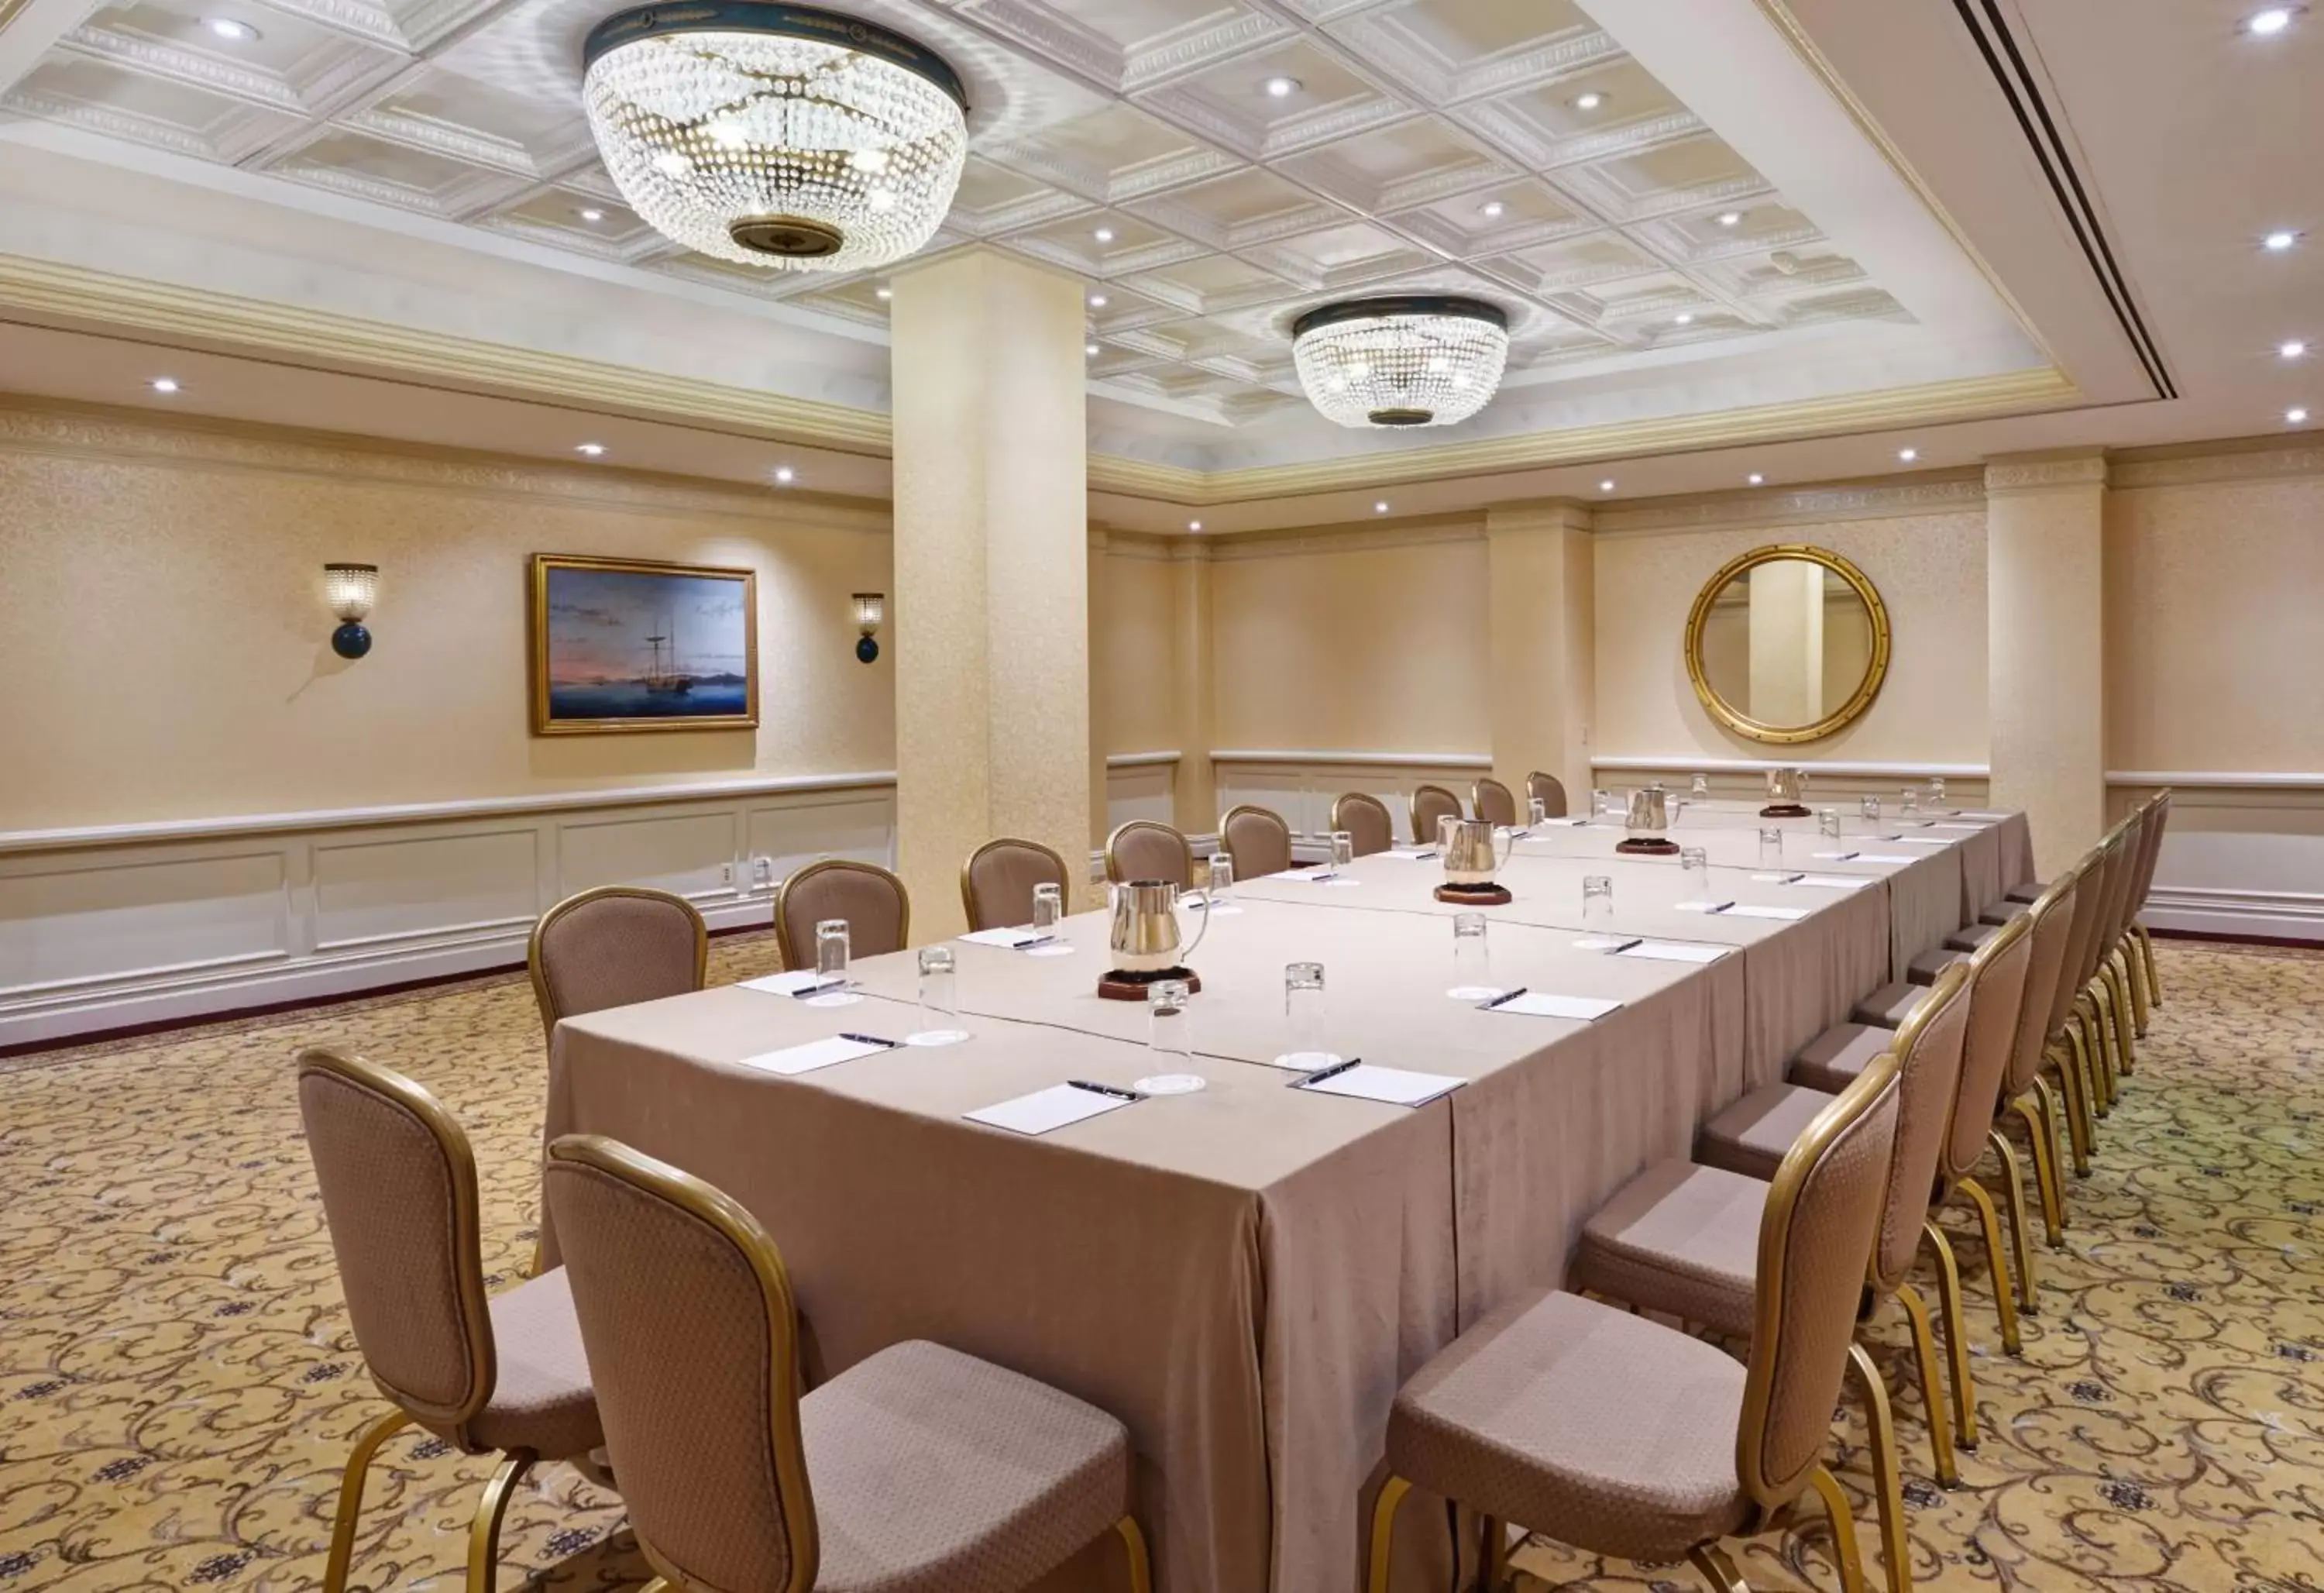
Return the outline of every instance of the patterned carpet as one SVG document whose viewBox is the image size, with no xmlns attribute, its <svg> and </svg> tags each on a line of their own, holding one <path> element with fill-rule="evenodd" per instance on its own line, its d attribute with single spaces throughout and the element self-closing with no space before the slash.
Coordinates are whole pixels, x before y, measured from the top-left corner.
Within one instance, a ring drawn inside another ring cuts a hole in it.
<svg viewBox="0 0 2324 1593">
<path fill-rule="evenodd" d="M 469 1125 L 483 1169 L 487 1270 L 503 1283 L 529 1258 L 543 1078 L 538 1019 L 521 980 L 497 979 L 0 1063 L 0 1591 L 214 1586 L 282 1589 L 318 1584 L 337 1471 L 352 1436 L 381 1410 L 348 1331 L 288 1082 L 289 1057 L 302 1043 L 340 1042 L 424 1080 Z M 2164 1006 L 2121 1106 L 2105 1124 L 2096 1176 L 2072 1187 L 2068 1250 L 2042 1252 L 2043 1297 L 2019 1361 L 2000 1355 L 1979 1244 L 1965 1238 L 1984 1439 L 1951 1494 L 1933 1486 L 1915 1395 L 1901 1394 L 1917 1581 L 1939 1591 L 1989 1587 L 2294 1593 L 2324 1586 L 2324 960 L 2288 952 L 2164 946 Z M 409 1432 L 390 1441 L 374 1475 L 355 1579 L 373 1589 L 457 1586 L 470 1509 L 486 1465 Z M 622 1588 L 644 1578 L 615 1500 L 558 1467 L 528 1479 L 510 1514 L 502 1581 Z M 1696 1588 L 1687 1569 L 1602 1565 L 1538 1542 L 1518 1551 L 1529 1589 Z M 1820 1525 L 1804 1536 L 1743 1546 L 1744 1570 L 1759 1589 L 1833 1588 Z M 1875 1545 L 1860 1430 L 1850 1409 L 1840 1455 L 1868 1555 Z M 713 978 L 744 977 L 773 966 L 765 938 L 718 941 Z M 1886 1364 L 1904 1369 L 1900 1322 Z"/>
</svg>

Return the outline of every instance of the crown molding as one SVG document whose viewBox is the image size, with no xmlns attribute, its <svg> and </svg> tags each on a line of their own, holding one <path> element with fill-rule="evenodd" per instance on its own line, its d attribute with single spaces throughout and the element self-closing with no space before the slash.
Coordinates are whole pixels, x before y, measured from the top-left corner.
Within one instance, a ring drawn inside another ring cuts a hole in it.
<svg viewBox="0 0 2324 1593">
<path fill-rule="evenodd" d="M 1987 497 L 2081 488 L 2103 488 L 2108 482 L 2108 464 L 2102 451 L 2079 450 L 2069 454 L 2007 456 L 1988 459 L 1984 471 L 1985 489 Z"/>
<path fill-rule="evenodd" d="M 1749 490 L 1597 508 L 1592 518 L 1600 534 L 1822 523 L 1982 510 L 1986 495 L 1984 474 L 1972 468 L 1919 476 L 1899 482 L 1839 484 L 1794 489 Z"/>
<path fill-rule="evenodd" d="M 1374 551 L 1485 540 L 1488 531 L 1482 515 L 1385 525 L 1367 523 L 1342 528 L 1310 527 L 1288 531 L 1217 535 L 1200 539 L 1212 560 L 1221 561 Z"/>
<path fill-rule="evenodd" d="M 2279 439 L 2264 439 L 2250 444 L 2206 444 L 2135 451 L 2111 456 L 2108 482 L 2115 488 L 2161 488 L 2246 481 L 2324 477 L 2324 440 L 2288 445 Z"/>
</svg>

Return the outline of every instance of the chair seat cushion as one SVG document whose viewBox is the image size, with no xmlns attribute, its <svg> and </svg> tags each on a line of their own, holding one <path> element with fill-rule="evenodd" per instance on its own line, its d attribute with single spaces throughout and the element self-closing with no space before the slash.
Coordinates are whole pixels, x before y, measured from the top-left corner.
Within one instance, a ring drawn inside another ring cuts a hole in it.
<svg viewBox="0 0 2324 1593">
<path fill-rule="evenodd" d="M 491 1449 L 529 1449 L 543 1459 L 564 1459 L 581 1455 L 604 1443 L 592 1381 L 565 1268 L 558 1266 L 489 1300 L 497 1370 L 494 1387 L 484 1409 L 467 1423 L 464 1438 L 469 1444 Z"/>
<path fill-rule="evenodd" d="M 1938 948 L 1924 952 L 1914 959 L 1907 968 L 1909 982 L 1918 985 L 1932 985 L 1944 970 L 1954 963 L 1967 960 L 1969 953 L 1950 948 Z"/>
<path fill-rule="evenodd" d="M 1930 992 L 1927 985 L 1906 980 L 1900 980 L 1885 985 L 1858 1003 L 1851 1014 L 1855 1022 L 1877 1028 L 1894 1029 L 1901 1026 L 1912 1011 Z"/>
<path fill-rule="evenodd" d="M 1982 910 L 1979 923 L 1999 927 L 2005 925 L 2025 909 L 2026 904 L 2005 900 Z"/>
<path fill-rule="evenodd" d="M 1947 937 L 1944 946 L 1957 950 L 1973 952 L 1979 949 L 1998 931 L 1998 926 L 1980 921 L 1978 924 L 1969 925 Z"/>
<path fill-rule="evenodd" d="M 804 1396 L 800 1409 L 802 1436 L 821 1544 L 816 1593 L 1009 1593 L 1035 1583 L 1112 1525 L 1130 1506 L 1130 1464 L 1128 1434 L 1116 1418 L 1067 1394 L 981 1359 L 932 1343 L 908 1340 L 881 1351 Z"/>
<path fill-rule="evenodd" d="M 2046 882 L 2026 882 L 2010 888 L 2005 894 L 2005 900 L 2011 903 L 2030 903 L 2037 900 L 2047 888 Z"/>
<path fill-rule="evenodd" d="M 1772 1181 L 1782 1159 L 1819 1113 L 1831 1104 L 1832 1095 L 1818 1088 L 1782 1083 L 1766 1086 L 1742 1098 L 1705 1125 L 1697 1136 L 1695 1159 L 1703 1165 L 1722 1169 L 1758 1180 Z M 1884 1031 L 1867 1030 L 1867 1033 L 1894 1038 Z"/>
<path fill-rule="evenodd" d="M 1572 1284 L 1646 1309 L 1670 1313 L 1732 1337 L 1748 1338 L 1752 1330 L 1758 1232 L 1769 1185 L 1759 1180 L 1725 1169 L 1672 1159 L 1650 1168 L 1626 1186 L 1586 1223 L 1569 1273 Z"/>
<path fill-rule="evenodd" d="M 1744 1366 L 1713 1346 L 1617 1309 L 1566 1292 L 1528 1292 L 1486 1316 L 1422 1368 L 1397 1394 L 1388 1424 L 1387 1456 L 1389 1469 L 1429 1491 L 1591 1551 L 1654 1561 L 1677 1561 L 1692 1546 L 1730 1533 L 1742 1524 L 1749 1508 L 1738 1483 L 1735 1447 L 1745 1384 Z"/>
<path fill-rule="evenodd" d="M 1886 1025 L 1853 1022 L 1836 1025 L 1813 1040 L 1794 1057 L 1787 1071 L 1790 1082 L 1831 1096 L 1847 1088 L 1876 1058 L 1895 1047 L 1895 1030 Z"/>
</svg>

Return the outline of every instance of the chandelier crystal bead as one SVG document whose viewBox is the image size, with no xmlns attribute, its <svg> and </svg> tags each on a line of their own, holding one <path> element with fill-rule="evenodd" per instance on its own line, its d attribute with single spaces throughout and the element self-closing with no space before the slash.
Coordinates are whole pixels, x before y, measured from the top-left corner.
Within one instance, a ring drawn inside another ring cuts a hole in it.
<svg viewBox="0 0 2324 1593">
<path fill-rule="evenodd" d="M 1507 317 L 1498 307 L 1483 301 L 1444 295 L 1401 295 L 1351 301 L 1322 307 L 1302 315 L 1293 327 L 1295 364 L 1306 396 L 1325 417 L 1343 426 L 1366 428 L 1447 425 L 1470 418 L 1491 400 L 1503 375 L 1508 350 Z"/>
<path fill-rule="evenodd" d="M 631 208 L 664 236 L 702 255 L 779 269 L 853 272 L 890 264 L 923 248 L 947 212 L 963 169 L 967 140 L 965 97 L 951 67 L 915 42 L 883 28 L 814 8 L 739 0 L 708 0 L 620 12 L 593 28 L 585 49 L 584 107 L 608 172 Z"/>
</svg>

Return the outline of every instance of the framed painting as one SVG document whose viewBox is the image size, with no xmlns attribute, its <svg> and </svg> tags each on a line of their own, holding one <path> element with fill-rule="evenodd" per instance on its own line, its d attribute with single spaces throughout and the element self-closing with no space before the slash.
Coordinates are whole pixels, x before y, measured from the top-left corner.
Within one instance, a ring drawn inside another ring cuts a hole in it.
<svg viewBox="0 0 2324 1593">
<path fill-rule="evenodd" d="M 751 570 L 536 553 L 531 560 L 529 606 L 532 732 L 540 736 L 755 727 L 759 723 L 755 575 Z"/>
</svg>

